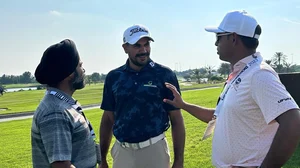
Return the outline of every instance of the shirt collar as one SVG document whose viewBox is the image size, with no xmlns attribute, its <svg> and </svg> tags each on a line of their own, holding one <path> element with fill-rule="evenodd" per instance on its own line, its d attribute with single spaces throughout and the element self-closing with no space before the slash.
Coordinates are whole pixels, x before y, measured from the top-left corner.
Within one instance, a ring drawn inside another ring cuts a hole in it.
<svg viewBox="0 0 300 168">
<path fill-rule="evenodd" d="M 155 62 L 150 59 L 149 60 L 146 66 L 141 69 L 141 71 L 147 70 L 155 68 L 156 64 Z M 129 64 L 129 60 L 128 58 L 125 64 L 122 69 L 125 71 L 136 72 L 136 71 L 131 68 Z"/>
<path fill-rule="evenodd" d="M 240 71 L 240 70 L 246 66 L 246 64 L 247 64 L 253 60 L 253 57 L 258 57 L 260 58 L 261 56 L 259 52 L 257 52 L 244 58 L 240 60 L 235 64 L 234 63 L 233 69 L 233 73 Z"/>
<path fill-rule="evenodd" d="M 71 104 L 76 104 L 77 100 L 76 100 L 72 97 L 67 94 L 61 90 L 53 87 L 47 87 L 47 91 L 54 91 L 59 93 L 67 99 L 68 99 Z"/>
</svg>

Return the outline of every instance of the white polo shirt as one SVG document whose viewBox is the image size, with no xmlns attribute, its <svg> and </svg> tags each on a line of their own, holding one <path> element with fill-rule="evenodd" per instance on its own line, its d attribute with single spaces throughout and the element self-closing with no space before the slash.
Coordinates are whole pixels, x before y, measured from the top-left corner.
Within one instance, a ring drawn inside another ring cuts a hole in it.
<svg viewBox="0 0 300 168">
<path fill-rule="evenodd" d="M 218 114 L 214 134 L 212 148 L 212 154 L 213 164 L 219 168 L 229 168 L 233 166 L 259 166 L 265 157 L 269 149 L 279 125 L 275 120 L 281 114 L 291 109 L 299 108 L 292 97 L 286 90 L 284 86 L 281 82 L 276 72 L 267 64 L 263 60 L 259 53 L 255 53 L 256 59 L 257 59 L 255 63 L 255 57 L 249 56 L 241 60 L 234 65 L 234 70 L 235 76 L 230 80 L 226 86 L 229 87 L 227 94 L 225 94 L 227 88 L 225 87 L 221 96 L 226 95 L 224 99 L 220 101 L 218 108 Z M 248 63 L 250 63 L 249 67 L 241 73 L 240 72 Z M 229 85 L 233 80 L 233 85 Z"/>
</svg>

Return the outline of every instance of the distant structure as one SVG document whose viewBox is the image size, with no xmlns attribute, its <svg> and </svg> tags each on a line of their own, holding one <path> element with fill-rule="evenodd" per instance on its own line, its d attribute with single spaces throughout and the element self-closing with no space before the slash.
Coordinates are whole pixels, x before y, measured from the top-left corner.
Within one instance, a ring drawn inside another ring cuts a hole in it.
<svg viewBox="0 0 300 168">
<path fill-rule="evenodd" d="M 0 93 L 2 96 L 5 91 L 4 86 L 3 88 L 0 84 Z"/>
</svg>

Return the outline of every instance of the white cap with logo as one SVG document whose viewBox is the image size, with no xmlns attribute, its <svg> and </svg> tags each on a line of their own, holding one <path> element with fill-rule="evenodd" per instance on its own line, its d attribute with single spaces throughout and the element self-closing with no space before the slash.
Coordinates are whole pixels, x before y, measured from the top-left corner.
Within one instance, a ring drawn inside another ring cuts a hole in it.
<svg viewBox="0 0 300 168">
<path fill-rule="evenodd" d="M 259 35 L 257 34 L 255 34 L 256 26 L 257 28 L 258 24 L 255 18 L 250 15 L 245 11 L 232 11 L 228 13 L 227 13 L 220 24 L 217 28 L 209 27 L 205 28 L 206 31 L 210 32 L 219 33 L 228 32 L 233 33 L 233 32 L 239 35 L 254 38 L 259 39 Z"/>
<path fill-rule="evenodd" d="M 139 24 L 135 24 L 137 25 L 134 25 L 126 29 L 123 35 L 123 44 L 128 43 L 133 45 L 134 44 L 139 40 L 144 37 L 148 37 L 151 41 L 154 41 L 152 37 L 151 38 L 150 33 L 147 27 L 144 26 Z"/>
</svg>

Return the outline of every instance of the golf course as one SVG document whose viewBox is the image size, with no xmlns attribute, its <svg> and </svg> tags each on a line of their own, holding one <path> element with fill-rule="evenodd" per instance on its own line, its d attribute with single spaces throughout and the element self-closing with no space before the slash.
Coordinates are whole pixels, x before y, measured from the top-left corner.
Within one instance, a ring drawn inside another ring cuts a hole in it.
<svg viewBox="0 0 300 168">
<path fill-rule="evenodd" d="M 28 168 L 32 167 L 31 158 L 30 130 L 31 128 L 32 119 L 26 119 L 22 120 L 10 121 L 4 122 L 0 122 L 0 141 L 1 145 L 0 156 L 0 168 Z M 186 138 L 184 164 L 185 168 L 212 168 L 211 157 L 211 149 L 212 139 L 211 137 L 203 141 L 201 139 L 206 127 L 206 124 L 196 119 L 186 112 L 182 110 L 186 131 Z M 7 110 L 0 110 L 0 115 L 31 112 L 34 111 L 40 101 L 43 98 L 45 90 L 30 90 L 28 91 L 23 91 L 6 93 L 0 97 L 0 109 L 4 108 Z M 214 107 L 222 88 L 222 83 L 218 84 L 196 84 L 185 86 L 181 84 L 182 94 L 185 101 L 207 107 Z M 85 86 L 85 88 L 76 92 L 73 97 L 78 100 L 83 105 L 101 104 L 100 103 L 102 99 L 103 84 L 93 84 Z M 97 108 L 95 109 L 85 111 L 86 116 L 90 121 L 93 126 L 99 139 L 99 126 L 103 110 Z M 300 146 L 297 150 L 284 167 L 285 168 L 300 168 Z M 169 129 L 166 134 L 169 143 L 171 156 L 171 161 L 173 161 L 173 149 L 171 133 L 171 129 Z M 110 154 L 108 154 L 108 160 L 111 168 L 112 160 Z M 115 139 L 113 139 L 111 145 L 112 145 Z"/>
</svg>

